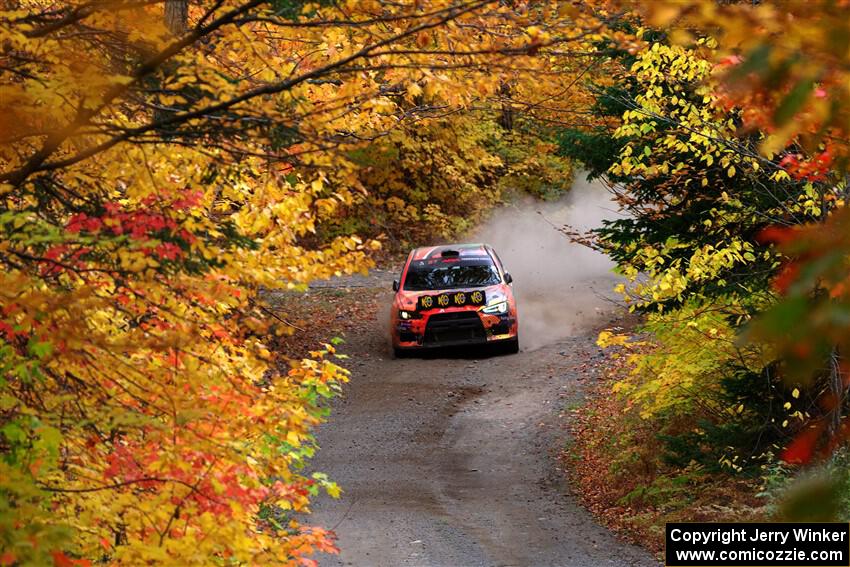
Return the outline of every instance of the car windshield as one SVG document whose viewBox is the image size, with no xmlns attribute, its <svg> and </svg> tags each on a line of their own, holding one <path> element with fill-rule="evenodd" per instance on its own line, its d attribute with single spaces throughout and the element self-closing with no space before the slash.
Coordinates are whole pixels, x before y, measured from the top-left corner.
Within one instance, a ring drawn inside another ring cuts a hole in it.
<svg viewBox="0 0 850 567">
<path fill-rule="evenodd" d="M 408 270 L 404 283 L 404 289 L 410 291 L 438 290 L 445 289 L 488 286 L 500 283 L 500 277 L 496 268 L 490 260 L 476 260 L 438 259 L 436 260 L 425 260 L 412 262 Z"/>
</svg>

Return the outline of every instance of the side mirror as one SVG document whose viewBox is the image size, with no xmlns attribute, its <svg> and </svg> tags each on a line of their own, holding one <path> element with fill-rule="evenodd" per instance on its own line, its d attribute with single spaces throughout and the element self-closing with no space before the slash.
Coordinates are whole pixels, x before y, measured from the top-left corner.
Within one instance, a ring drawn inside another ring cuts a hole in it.
<svg viewBox="0 0 850 567">
<path fill-rule="evenodd" d="M 392 287 L 394 291 L 398 291 L 399 289 L 399 281 L 397 280 L 393 280 Z"/>
<path fill-rule="evenodd" d="M 513 279 L 510 273 L 506 272 L 504 274 L 504 279 L 507 284 L 511 284 L 513 280 Z"/>
</svg>

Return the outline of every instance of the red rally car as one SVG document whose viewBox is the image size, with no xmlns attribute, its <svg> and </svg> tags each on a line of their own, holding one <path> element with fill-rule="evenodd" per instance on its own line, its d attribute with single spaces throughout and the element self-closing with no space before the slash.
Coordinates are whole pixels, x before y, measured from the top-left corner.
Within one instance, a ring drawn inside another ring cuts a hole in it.
<svg viewBox="0 0 850 567">
<path fill-rule="evenodd" d="M 504 352 L 515 353 L 519 351 L 517 309 L 511 286 L 512 278 L 504 269 L 494 250 L 486 244 L 453 244 L 438 246 L 416 248 L 409 254 L 400 278 L 392 283 L 396 292 L 391 309 L 391 329 L 393 349 L 399 357 L 415 349 L 458 345 L 489 344 L 498 345 Z"/>
</svg>

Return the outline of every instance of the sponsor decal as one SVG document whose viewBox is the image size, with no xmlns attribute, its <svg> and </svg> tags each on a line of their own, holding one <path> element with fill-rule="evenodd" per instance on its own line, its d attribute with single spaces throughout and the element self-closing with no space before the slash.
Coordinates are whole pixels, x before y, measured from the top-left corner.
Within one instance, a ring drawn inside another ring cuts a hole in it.
<svg viewBox="0 0 850 567">
<path fill-rule="evenodd" d="M 481 291 L 474 291 L 470 293 L 466 292 L 443 293 L 432 296 L 420 296 L 417 302 L 417 310 L 427 310 L 436 307 L 461 307 L 469 305 L 479 306 L 486 304 L 486 294 Z"/>
</svg>

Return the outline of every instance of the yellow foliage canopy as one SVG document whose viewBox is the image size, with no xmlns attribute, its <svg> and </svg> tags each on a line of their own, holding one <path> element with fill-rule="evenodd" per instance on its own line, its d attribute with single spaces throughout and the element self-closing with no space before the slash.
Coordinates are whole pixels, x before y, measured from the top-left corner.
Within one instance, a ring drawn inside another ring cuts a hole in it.
<svg viewBox="0 0 850 567">
<path fill-rule="evenodd" d="M 323 486 L 333 495 L 339 490 L 321 475 L 306 477 L 298 471 L 315 449 L 309 432 L 326 414 L 324 402 L 347 378 L 328 345 L 300 361 L 283 361 L 263 343 L 269 328 L 260 313 L 260 287 L 299 287 L 314 279 L 365 270 L 376 243 L 345 235 L 320 246 L 308 246 L 310 235 L 365 191 L 358 168 L 346 152 L 387 135 L 405 121 L 422 120 L 497 100 L 503 105 L 548 103 L 544 113 L 575 102 L 559 80 L 579 72 L 569 48 L 587 53 L 605 30 L 592 13 L 552 1 L 510 8 L 497 2 L 430 1 L 407 4 L 349 0 L 332 6 L 235 0 L 192 2 L 185 21 L 163 25 L 162 3 L 29 1 L 0 10 L 0 314 L 0 440 L 5 458 L 0 462 L 0 562 L 79 564 L 102 559 L 125 564 L 291 563 L 333 546 L 325 530 L 302 526 L 291 513 L 307 510 L 310 496 Z"/>
</svg>

